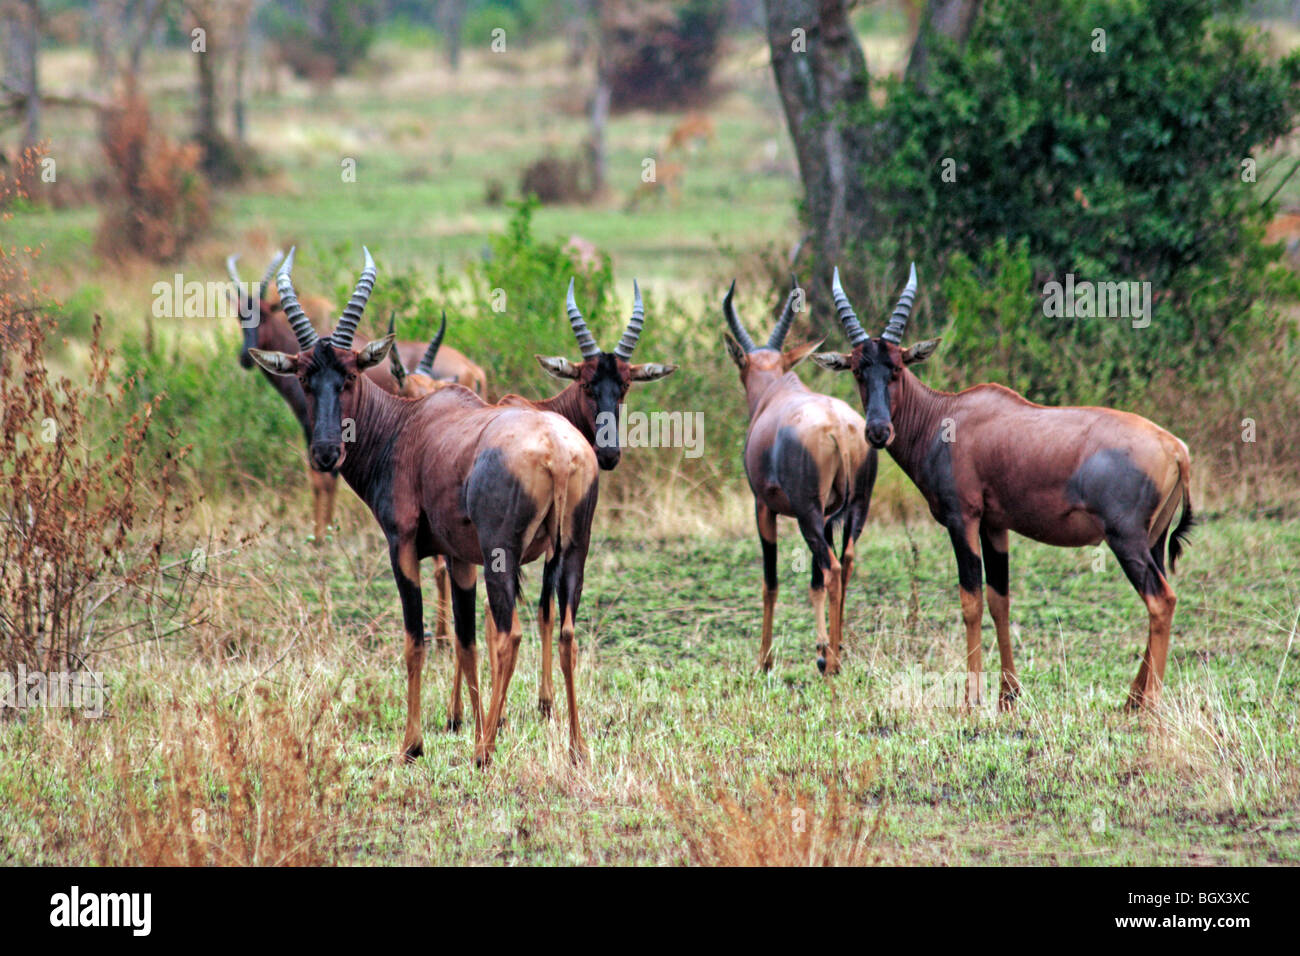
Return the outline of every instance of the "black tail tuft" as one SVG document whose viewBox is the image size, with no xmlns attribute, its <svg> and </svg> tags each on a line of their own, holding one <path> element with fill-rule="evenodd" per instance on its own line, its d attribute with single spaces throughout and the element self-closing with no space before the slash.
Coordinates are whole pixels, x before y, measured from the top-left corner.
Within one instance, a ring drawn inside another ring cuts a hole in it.
<svg viewBox="0 0 1300 956">
<path fill-rule="evenodd" d="M 1171 575 L 1176 569 L 1176 563 L 1183 550 L 1183 544 L 1187 539 L 1190 531 L 1197 523 L 1191 507 L 1190 496 L 1185 495 L 1180 519 L 1173 531 L 1169 546 L 1169 565 Z"/>
</svg>

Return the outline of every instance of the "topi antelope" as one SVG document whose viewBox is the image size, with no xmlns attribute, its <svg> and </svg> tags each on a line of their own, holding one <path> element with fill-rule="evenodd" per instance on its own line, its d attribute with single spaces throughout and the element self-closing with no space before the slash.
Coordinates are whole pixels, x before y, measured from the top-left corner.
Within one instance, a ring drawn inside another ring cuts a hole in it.
<svg viewBox="0 0 1300 956">
<path fill-rule="evenodd" d="M 244 368 L 253 368 L 251 349 L 286 351 L 296 350 L 296 338 L 282 308 L 278 291 L 270 286 L 270 281 L 283 258 L 278 252 L 260 282 L 256 302 L 239 278 L 236 254 L 226 259 L 228 274 L 235 287 L 243 337 L 239 360 Z M 337 491 L 337 474 L 309 469 L 309 479 L 313 488 L 314 540 L 317 545 L 323 541 L 326 529 L 332 522 Z M 482 369 L 454 350 L 447 346 L 438 351 L 436 378 L 452 378 L 482 394 L 485 388 L 485 377 Z M 267 374 L 267 379 L 290 407 L 309 441 L 310 437 L 305 399 L 296 379 Z M 299 304 L 306 311 L 326 320 L 335 312 L 333 305 L 319 297 L 303 297 Z M 387 391 L 397 392 L 400 387 L 390 371 L 380 365 L 367 369 L 366 374 Z M 400 361 L 415 362 L 426 349 L 420 342 L 400 342 L 394 347 Z M 367 339 L 359 334 L 354 337 L 359 347 L 366 345 Z"/>
<path fill-rule="evenodd" d="M 873 339 L 862 328 L 835 274 L 832 285 L 837 312 L 852 345 L 851 353 L 821 353 L 813 358 L 823 369 L 852 371 L 866 412 L 865 437 L 875 448 L 886 448 L 925 497 L 935 519 L 948 530 L 956 557 L 967 646 L 967 704 L 981 704 L 981 569 L 995 626 L 1001 663 L 999 708 L 1011 709 L 1020 689 L 1013 661 L 1009 623 L 1008 531 L 1063 548 L 1090 546 L 1105 540 L 1149 610 L 1149 643 L 1128 697 L 1129 706 L 1154 708 L 1162 690 L 1175 595 L 1165 575 L 1165 542 L 1175 510 L 1182 504 L 1182 515 L 1169 540 L 1168 554 L 1171 573 L 1193 522 L 1188 448 L 1181 440 L 1140 416 L 1102 407 L 1040 407 L 1001 385 L 983 383 L 954 394 L 929 389 L 908 368 L 932 355 L 940 340 L 924 341 L 903 349 L 902 342 L 917 287 L 914 265 L 904 292 L 882 335 Z"/>
<path fill-rule="evenodd" d="M 621 408 L 632 384 L 658 381 L 675 372 L 678 366 L 654 363 L 630 364 L 644 324 L 644 308 L 637 283 L 634 279 L 634 301 L 630 319 L 613 352 L 602 352 L 577 306 L 571 278 L 566 301 L 566 311 L 582 357 L 575 363 L 563 357 L 535 356 L 543 369 L 555 377 L 572 382 L 568 387 L 548 399 L 533 401 L 511 393 L 501 398 L 497 405 L 531 408 L 558 414 L 571 423 L 593 447 L 601 470 L 613 470 L 621 460 L 618 423 Z M 544 567 L 537 626 L 543 649 L 538 703 L 540 711 L 548 716 L 553 708 L 552 661 L 553 597 L 557 567 L 548 562 Z M 450 724 L 454 730 L 461 721 L 460 670 L 454 677 Z"/>
<path fill-rule="evenodd" d="M 354 333 L 374 283 L 376 268 L 367 250 L 365 268 L 333 334 L 319 339 L 292 290 L 292 251 L 279 272 L 278 285 L 286 316 L 297 337 L 297 352 L 251 350 L 254 361 L 274 374 L 297 377 L 307 399 L 311 434 L 310 457 L 314 469 L 339 472 L 373 512 L 385 535 L 404 617 L 408 702 L 402 755 L 410 761 L 422 754 L 420 691 L 425 650 L 419 560 L 436 555 L 447 558 L 451 577 L 453 614 L 460 668 L 467 676 L 477 729 L 476 762 L 482 767 L 490 760 L 522 632 L 516 605 L 521 566 L 544 555 L 554 566 L 561 624 L 560 655 L 568 699 L 571 756 L 576 762 L 587 758 L 576 706 L 575 670 L 577 653 L 575 626 L 597 494 L 598 469 L 593 451 L 579 433 L 560 417 L 529 408 L 490 406 L 470 390 L 454 384 L 411 402 L 388 393 L 360 373 L 381 362 L 393 343 L 392 335 L 353 350 Z M 475 626 L 476 565 L 483 565 L 492 631 L 492 700 L 485 717 L 478 692 Z M 344 442 L 344 421 L 349 423 L 350 441 Z"/>
<path fill-rule="evenodd" d="M 793 318 L 797 284 L 788 297 L 776 326 L 764 346 L 756 346 L 742 325 L 733 306 L 734 280 L 722 306 L 731 334 L 724 334 L 728 351 L 738 367 L 748 403 L 750 422 L 744 449 L 745 470 L 755 498 L 756 519 L 763 557 L 763 624 L 758 666 L 765 671 L 772 667 L 771 639 L 778 586 L 777 561 L 777 515 L 794 517 L 813 557 L 810 596 L 816 623 L 819 670 L 830 676 L 839 672 L 844 600 L 854 561 L 855 545 L 866 520 L 877 467 L 876 453 L 863 438 L 864 420 L 843 401 L 808 390 L 791 370 L 818 347 L 819 341 L 781 351 Z M 838 560 L 834 554 L 833 534 L 836 526 L 843 526 L 843 544 Z M 824 610 L 828 591 L 830 624 L 828 636 Z"/>
<path fill-rule="evenodd" d="M 397 388 L 396 394 L 401 398 L 416 399 L 456 383 L 453 378 L 437 376 L 433 370 L 436 357 L 446 333 L 446 317 L 444 311 L 439 329 L 427 347 L 415 369 L 407 372 L 396 347 L 389 348 L 390 371 Z M 437 595 L 436 612 L 435 639 L 440 652 L 446 650 L 450 641 L 447 619 L 451 605 L 451 599 L 447 567 L 444 558 L 439 555 L 434 557 L 435 590 Z M 395 336 L 394 315 L 390 314 L 388 336 Z"/>
</svg>

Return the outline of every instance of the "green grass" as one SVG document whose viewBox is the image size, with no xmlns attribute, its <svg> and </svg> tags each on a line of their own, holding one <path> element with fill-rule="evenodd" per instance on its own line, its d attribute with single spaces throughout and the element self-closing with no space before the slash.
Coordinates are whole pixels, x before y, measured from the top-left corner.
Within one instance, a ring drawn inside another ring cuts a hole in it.
<svg viewBox="0 0 1300 956">
<path fill-rule="evenodd" d="M 319 554 L 304 549 L 288 529 L 213 564 L 219 583 L 204 600 L 218 621 L 107 667 L 113 692 L 110 720 L 88 723 L 47 715 L 0 722 L 0 861 L 59 864 L 94 858 L 86 821 L 111 834 L 124 773 L 101 756 L 106 740 L 140 755 L 131 772 L 156 771 L 145 790 L 160 802 L 169 790 L 153 747 L 169 738 L 158 714 L 172 701 L 238 711 L 264 699 L 306 715 L 317 699 L 327 701 L 314 746 L 341 765 L 341 781 L 318 831 L 327 861 L 346 863 L 687 863 L 683 837 L 724 793 L 760 814 L 771 793 L 792 795 L 815 822 L 836 793 L 852 819 L 883 821 L 867 859 L 908 863 L 1234 864 L 1300 862 L 1300 750 L 1295 705 L 1300 684 L 1294 629 L 1300 598 L 1289 564 L 1300 545 L 1300 524 L 1219 519 L 1199 529 L 1175 583 L 1180 595 L 1161 718 L 1136 717 L 1119 709 L 1145 641 L 1145 612 L 1109 555 L 1104 573 L 1092 571 L 1092 553 L 1012 542 L 1014 650 L 1027 693 L 1013 716 L 908 706 L 898 683 L 908 670 L 958 674 L 964 649 L 947 538 L 933 525 L 867 527 L 848 604 L 848 649 L 844 674 L 830 684 L 815 673 L 812 624 L 794 528 L 783 528 L 775 669 L 765 677 L 754 672 L 760 616 L 758 547 L 752 536 L 705 539 L 603 539 L 592 549 L 581 619 L 580 710 L 593 757 L 588 771 L 567 764 L 564 704 L 550 723 L 535 713 L 539 645 L 528 625 L 495 761 L 486 773 L 473 769 L 471 730 L 444 732 L 450 660 L 432 656 L 425 678 L 425 756 L 412 768 L 394 764 L 405 710 L 398 607 L 383 551 L 367 515 L 349 507 L 342 537 Z M 216 787 L 197 804 L 219 814 L 223 790 Z M 985 664 L 997 666 L 990 624 L 985 623 Z M 744 842 L 734 827 L 717 839 Z"/>
</svg>

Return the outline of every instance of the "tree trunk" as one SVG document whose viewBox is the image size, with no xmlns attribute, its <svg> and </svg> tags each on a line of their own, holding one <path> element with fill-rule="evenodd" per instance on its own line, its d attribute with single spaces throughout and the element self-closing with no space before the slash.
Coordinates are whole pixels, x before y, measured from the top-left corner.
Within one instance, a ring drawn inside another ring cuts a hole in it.
<svg viewBox="0 0 1300 956">
<path fill-rule="evenodd" d="M 591 131 L 589 143 L 592 195 L 599 195 L 604 191 L 607 180 L 607 158 L 606 135 L 611 98 L 611 88 L 608 78 L 606 61 L 604 55 L 598 55 L 596 87 L 592 98 L 591 115 Z"/>
<path fill-rule="evenodd" d="M 970 33 L 981 6 L 981 0 L 930 0 L 927 4 L 904 76 L 924 88 L 929 59 L 929 46 L 934 36 L 944 36 L 960 44 L 964 44 Z"/>
<path fill-rule="evenodd" d="M 207 51 L 195 54 L 197 73 L 197 106 L 195 138 L 206 147 L 218 141 L 219 133 L 217 126 L 218 108 L 212 31 L 209 31 Z"/>
<path fill-rule="evenodd" d="M 462 38 L 462 28 L 466 4 L 466 0 L 442 0 L 439 10 L 440 27 L 446 39 L 447 47 L 448 64 L 453 72 L 459 70 Z"/>
<path fill-rule="evenodd" d="M 41 15 L 38 0 L 13 0 L 1 7 L 6 20 L 5 55 L 6 83 L 11 89 L 22 92 L 23 133 L 22 142 L 23 149 L 36 145 L 40 138 L 41 116 L 38 64 Z"/>
<path fill-rule="evenodd" d="M 234 138 L 241 146 L 246 144 L 247 129 L 246 108 L 246 85 L 248 54 L 248 47 L 255 4 L 250 0 L 242 0 L 234 6 L 232 25 L 232 40 L 234 51 L 232 67 L 233 71 L 232 114 Z"/>
<path fill-rule="evenodd" d="M 805 189 L 804 218 L 812 239 L 814 288 L 824 302 L 829 299 L 829 267 L 836 265 L 852 230 L 869 229 L 870 202 L 853 167 L 864 155 L 865 133 L 846 124 L 836 115 L 845 107 L 866 98 L 869 79 L 865 58 L 848 21 L 846 0 L 765 0 L 767 34 L 774 73 Z"/>
</svg>

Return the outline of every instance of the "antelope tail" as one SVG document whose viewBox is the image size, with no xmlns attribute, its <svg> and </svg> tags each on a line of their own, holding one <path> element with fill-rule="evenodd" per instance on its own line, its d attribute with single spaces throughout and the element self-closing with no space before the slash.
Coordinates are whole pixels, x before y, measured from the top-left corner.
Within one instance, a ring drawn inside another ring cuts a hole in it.
<svg viewBox="0 0 1300 956">
<path fill-rule="evenodd" d="M 1180 518 L 1171 535 L 1169 546 L 1169 567 L 1171 575 L 1176 570 L 1176 563 L 1182 552 L 1184 543 L 1188 537 L 1189 533 L 1197 522 L 1193 512 L 1190 481 L 1190 458 L 1185 454 L 1179 458 L 1180 484 L 1182 491 L 1182 510 Z"/>
</svg>

